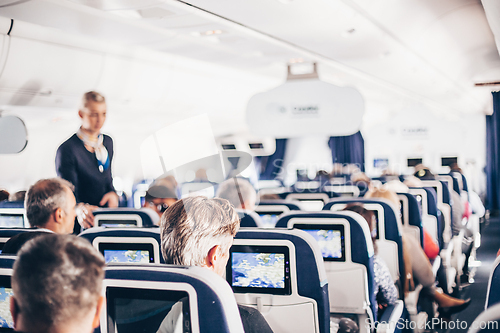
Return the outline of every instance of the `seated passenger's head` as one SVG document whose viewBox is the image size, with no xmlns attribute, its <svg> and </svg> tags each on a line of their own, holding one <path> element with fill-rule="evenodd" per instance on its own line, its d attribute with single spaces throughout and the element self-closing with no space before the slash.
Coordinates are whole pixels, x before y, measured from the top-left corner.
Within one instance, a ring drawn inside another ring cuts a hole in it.
<svg viewBox="0 0 500 333">
<path fill-rule="evenodd" d="M 0 202 L 3 201 L 8 200 L 10 195 L 8 191 L 3 189 L 0 189 Z"/>
<path fill-rule="evenodd" d="M 14 193 L 10 194 L 8 201 L 25 201 L 26 193 L 26 191 L 22 190 L 24 191 L 18 191 Z"/>
<path fill-rule="evenodd" d="M 51 234 L 29 241 L 19 252 L 13 268 L 12 285 L 14 295 L 11 299 L 11 310 L 16 331 L 35 333 L 56 332 L 90 332 L 99 325 L 99 315 L 105 298 L 101 295 L 105 263 L 102 256 L 87 240 L 69 235 L 60 235 Z"/>
<path fill-rule="evenodd" d="M 234 209 L 227 200 L 219 198 L 210 199 L 200 196 L 184 198 L 171 205 L 162 216 L 160 229 L 162 254 L 167 264 L 207 267 L 222 276 L 229 256 L 229 250 L 239 227 L 239 219 Z"/>
<path fill-rule="evenodd" d="M 377 231 L 377 223 L 375 215 L 372 211 L 365 209 L 361 203 L 351 203 L 353 204 L 348 204 L 343 210 L 347 211 L 351 211 L 357 213 L 362 216 L 368 225 L 368 226 L 370 230 L 372 240 L 374 247 L 375 253 L 377 253 L 376 241 Z"/>
<path fill-rule="evenodd" d="M 30 187 L 26 195 L 25 206 L 28 220 L 31 227 L 41 228 L 45 228 L 61 234 L 68 234 L 73 232 L 74 222 L 76 215 L 75 209 L 76 201 L 72 191 L 74 187 L 71 183 L 59 178 L 53 178 L 40 180 Z"/>
<path fill-rule="evenodd" d="M 167 208 L 175 203 L 178 199 L 175 189 L 161 184 L 151 186 L 146 193 L 145 198 L 144 207 L 153 209 L 157 214 L 161 217 L 164 212 Z"/>
<path fill-rule="evenodd" d="M 399 199 L 396 193 L 388 187 L 386 186 L 380 186 L 378 187 L 374 187 L 369 189 L 369 191 L 365 194 L 364 198 L 381 198 L 389 200 L 393 205 L 398 208 L 400 204 Z"/>
<path fill-rule="evenodd" d="M 247 180 L 240 178 L 232 178 L 225 181 L 219 185 L 216 195 L 216 197 L 222 198 L 227 200 L 236 208 L 238 208 L 250 210 L 254 210 L 256 204 L 257 196 L 256 192 L 253 186 Z"/>
<path fill-rule="evenodd" d="M 436 178 L 434 174 L 432 173 L 430 169 L 422 164 L 418 164 L 420 165 L 415 166 L 415 171 L 414 176 L 422 180 L 435 180 Z"/>
</svg>

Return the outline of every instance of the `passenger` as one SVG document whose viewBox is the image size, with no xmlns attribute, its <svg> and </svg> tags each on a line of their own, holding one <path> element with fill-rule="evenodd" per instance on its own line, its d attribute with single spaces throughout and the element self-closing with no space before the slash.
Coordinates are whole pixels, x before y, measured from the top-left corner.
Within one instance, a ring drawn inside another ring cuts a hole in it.
<svg viewBox="0 0 500 333">
<path fill-rule="evenodd" d="M 374 291 L 376 301 L 379 309 L 383 309 L 390 305 L 395 304 L 398 299 L 398 292 L 386 263 L 378 255 L 378 249 L 376 245 L 376 235 L 377 235 L 375 214 L 371 211 L 367 210 L 360 205 L 356 204 L 349 204 L 344 210 L 352 211 L 357 213 L 362 216 L 367 223 L 370 230 L 375 252 L 373 264 L 374 270 L 374 278 L 376 287 Z"/>
<path fill-rule="evenodd" d="M 84 94 L 78 114 L 82 121 L 82 125 L 76 133 L 58 147 L 56 158 L 56 171 L 58 176 L 71 182 L 75 187 L 75 195 L 78 202 L 89 204 L 81 209 L 85 212 L 84 227 L 87 228 L 93 226 L 93 216 L 91 212 L 97 206 L 114 208 L 118 206 L 119 199 L 113 186 L 111 167 L 113 156 L 113 140 L 100 132 L 106 118 L 106 105 L 105 98 L 94 90 Z"/>
<path fill-rule="evenodd" d="M 176 184 L 175 179 L 167 179 L 163 179 L 155 182 L 147 191 L 145 197 L 145 201 L 143 207 L 152 209 L 161 217 L 167 208 L 175 203 L 178 199 L 176 192 Z"/>
<path fill-rule="evenodd" d="M 170 206 L 162 216 L 160 229 L 162 254 L 167 264 L 205 267 L 223 277 L 229 256 L 229 251 L 235 236 L 239 228 L 239 219 L 229 200 L 219 198 L 209 199 L 205 197 L 198 196 L 183 199 Z M 245 333 L 267 333 L 272 331 L 268 324 L 259 311 L 254 308 L 238 305 Z M 158 333 L 182 332 L 182 303 L 177 303 L 161 323 Z"/>
<path fill-rule="evenodd" d="M 402 234 L 403 248 L 403 258 L 405 265 L 406 281 L 404 281 L 405 292 L 409 291 L 410 287 L 413 283 L 413 275 L 425 289 L 438 305 L 440 314 L 444 317 L 449 317 L 451 314 L 459 312 L 467 308 L 470 303 L 470 299 L 464 300 L 451 297 L 445 294 L 442 290 L 435 287 L 435 279 L 432 271 L 432 267 L 421 246 L 417 243 L 413 237 Z M 386 188 L 371 188 L 364 198 L 382 198 L 387 199 L 395 206 L 399 205 L 399 200 L 395 193 Z"/>
<path fill-rule="evenodd" d="M 10 300 L 10 308 L 13 318 L 15 331 L 35 333 L 47 333 L 51 332 L 68 333 L 89 333 L 99 326 L 100 313 L 104 303 L 102 292 L 105 262 L 101 254 L 85 240 L 71 235 L 48 235 L 28 242 L 21 250 L 13 268 L 12 285 L 14 295 Z"/>
<path fill-rule="evenodd" d="M 9 198 L 8 200 L 12 202 L 13 201 L 20 201 L 24 202 L 25 201 L 26 191 L 17 191 L 17 192 L 10 194 Z"/>
<path fill-rule="evenodd" d="M 0 189 L 0 202 L 3 201 L 4 201 L 8 200 L 10 195 L 8 191 L 4 189 Z"/>
<path fill-rule="evenodd" d="M 257 198 L 257 194 L 253 186 L 246 179 L 238 178 L 232 178 L 221 183 L 218 188 L 216 193 L 216 197 L 226 199 L 236 208 L 244 209 L 253 211 L 255 209 Z"/>
<path fill-rule="evenodd" d="M 57 178 L 39 180 L 30 187 L 27 193 L 25 204 L 28 221 L 31 227 L 41 232 L 36 235 L 47 233 L 68 234 L 73 232 L 76 213 L 75 209 L 76 201 L 72 190 L 74 186 L 65 180 Z M 22 246 L 26 242 L 31 239 L 36 234 L 30 235 L 34 232 L 25 232 L 17 235 L 8 240 L 1 253 L 8 253 L 15 254 Z"/>
<path fill-rule="evenodd" d="M 263 193 L 265 194 L 261 194 L 259 197 L 261 201 L 264 200 L 281 200 L 281 198 L 278 194 L 274 193 Z"/>
</svg>

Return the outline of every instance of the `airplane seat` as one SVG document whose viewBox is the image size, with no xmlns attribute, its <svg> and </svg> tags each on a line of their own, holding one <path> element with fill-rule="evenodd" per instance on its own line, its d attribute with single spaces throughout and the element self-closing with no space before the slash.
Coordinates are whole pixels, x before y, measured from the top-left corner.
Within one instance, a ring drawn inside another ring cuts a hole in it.
<svg viewBox="0 0 500 333">
<path fill-rule="evenodd" d="M 420 243 L 423 249 L 424 244 L 423 229 L 422 219 L 420 210 L 416 197 L 409 193 L 397 193 L 401 203 L 401 213 L 403 229 L 410 234 L 412 234 L 416 240 Z"/>
<path fill-rule="evenodd" d="M 297 333 L 306 332 L 325 333 L 330 332 L 328 282 L 320 250 L 313 237 L 301 230 L 271 229 L 256 229 L 242 228 L 236 235 L 231 250 L 226 272 L 226 277 L 234 292 L 238 304 L 257 308 L 263 315 L 275 333 Z M 255 273 L 265 277 L 256 281 Z M 269 270 L 263 273 L 263 266 Z"/>
<path fill-rule="evenodd" d="M 339 197 L 339 194 L 334 192 L 323 192 L 316 190 L 304 189 L 299 192 L 291 191 L 286 191 L 278 194 L 281 198 L 290 201 L 299 201 L 301 210 L 310 211 L 321 211 L 326 203 L 332 198 Z"/>
<path fill-rule="evenodd" d="M 494 305 L 500 303 L 500 256 L 495 259 L 492 267 L 489 278 L 488 283 L 488 287 L 486 295 L 485 310 Z"/>
<path fill-rule="evenodd" d="M 20 208 L 24 209 L 24 201 L 20 200 L 21 201 L 10 201 L 4 200 L 6 201 L 0 201 L 0 208 Z"/>
<path fill-rule="evenodd" d="M 295 203 L 290 201 L 280 200 L 261 200 L 254 210 L 260 217 L 265 228 L 274 228 L 280 216 L 288 212 L 300 210 L 299 203 L 297 202 Z"/>
<path fill-rule="evenodd" d="M 261 218 L 258 214 L 252 211 L 241 209 L 236 209 L 237 214 L 240 219 L 240 227 L 250 227 L 248 228 L 256 227 L 254 228 L 261 227 L 265 227 L 264 223 Z"/>
<path fill-rule="evenodd" d="M 0 306 L 3 311 L 0 311 L 0 330 L 3 332 L 14 332 L 14 328 L 13 321 L 10 311 L 10 297 L 13 293 L 11 283 L 11 278 L 13 271 L 13 266 L 17 256 L 7 255 L 0 255 L 0 292 L 2 296 L 0 300 Z"/>
<path fill-rule="evenodd" d="M 96 226 L 119 227 L 155 227 L 159 225 L 160 218 L 156 212 L 148 208 L 141 208 L 137 209 L 133 208 L 127 208 L 99 208 L 93 211 L 93 215 L 95 216 L 95 222 Z"/>
<path fill-rule="evenodd" d="M 262 206 L 283 206 L 287 207 L 289 211 L 297 210 L 301 210 L 298 204 L 298 202 L 294 202 L 290 201 L 275 199 L 277 200 L 261 200 L 258 205 L 257 207 Z"/>
<path fill-rule="evenodd" d="M 201 195 L 205 196 L 209 198 L 213 198 L 215 196 L 217 184 L 206 180 L 194 180 L 196 181 L 182 183 L 179 187 L 180 189 L 180 197 L 182 198 L 186 197 L 190 195 Z"/>
<path fill-rule="evenodd" d="M 454 254 L 454 241 L 447 244 L 444 243 L 442 226 L 444 226 L 444 223 L 442 215 L 437 206 L 437 199 L 436 194 L 433 188 L 418 188 L 412 187 L 409 192 L 413 194 L 421 197 L 422 211 L 422 218 L 426 229 L 433 237 L 433 238 L 438 240 L 438 244 L 440 249 L 440 260 L 439 265 L 442 265 L 445 272 L 446 278 L 443 278 L 444 281 L 442 287 L 448 294 L 453 294 L 453 288 L 457 286 L 458 277 L 457 272 L 458 272 L 453 258 Z M 433 271 L 436 275 L 439 269 L 438 261 L 435 261 L 433 267 Z"/>
<path fill-rule="evenodd" d="M 397 219 L 395 210 L 390 202 L 384 199 L 376 198 L 369 199 L 363 198 L 334 198 L 326 205 L 323 210 L 339 211 L 345 208 L 346 205 L 356 203 L 362 204 L 367 209 L 372 211 L 376 214 L 378 235 L 377 241 L 378 251 L 381 258 L 383 258 L 389 269 L 393 280 L 400 285 L 401 292 L 400 277 L 405 276 L 404 269 L 402 237 L 402 227 L 401 222 Z"/>
<path fill-rule="evenodd" d="M 102 333 L 156 332 L 164 319 L 171 310 L 176 312 L 166 321 L 181 324 L 179 331 L 186 332 L 217 333 L 244 333 L 240 315 L 232 290 L 221 277 L 203 267 L 194 267 L 167 265 L 114 265 L 106 267 L 106 276 L 104 282 L 107 305 L 101 315 L 101 321 L 100 328 Z"/>
<path fill-rule="evenodd" d="M 26 214 L 26 210 L 24 207 L 24 201 L 2 201 L 0 204 L 0 228 L 29 228 L 29 225 Z"/>
<path fill-rule="evenodd" d="M 347 183 L 345 184 L 326 184 L 322 187 L 322 191 L 325 192 L 332 192 L 338 194 L 338 196 L 343 197 L 359 197 L 361 193 L 360 188 L 356 185 L 355 185 Z"/>
<path fill-rule="evenodd" d="M 31 231 L 35 231 L 38 229 L 34 228 L 0 228 L 0 253 L 4 246 L 10 238 L 20 233 L 22 233 Z"/>
<path fill-rule="evenodd" d="M 165 263 L 160 252 L 161 242 L 160 230 L 157 228 L 153 229 L 147 228 L 117 228 L 95 227 L 85 230 L 77 236 L 82 237 L 86 239 L 97 249 L 103 254 L 107 263 L 111 262 L 144 263 Z"/>
<path fill-rule="evenodd" d="M 375 294 L 373 263 L 373 246 L 368 225 L 361 216 L 353 212 L 347 211 L 337 212 L 323 211 L 318 213 L 306 212 L 298 212 L 285 215 L 278 222 L 277 227 L 283 228 L 287 227 L 301 229 L 307 232 L 315 238 L 320 246 L 329 283 L 328 290 L 330 297 L 330 315 L 335 318 L 353 315 L 357 317 L 359 327 L 361 332 L 370 332 L 374 328 L 366 325 L 367 321 L 385 321 L 388 325 L 380 324 L 376 332 L 389 331 L 396 328 L 393 324 L 401 318 L 404 308 L 403 301 L 398 301 L 395 307 L 389 308 L 379 318 Z M 331 237 L 332 244 L 325 244 L 325 237 Z M 332 254 L 332 248 L 336 250 Z"/>
<path fill-rule="evenodd" d="M 479 315 L 473 322 L 469 328 L 468 333 L 491 333 L 495 332 L 495 333 L 499 331 L 500 313 L 500 304 L 496 304 L 482 312 Z"/>
</svg>

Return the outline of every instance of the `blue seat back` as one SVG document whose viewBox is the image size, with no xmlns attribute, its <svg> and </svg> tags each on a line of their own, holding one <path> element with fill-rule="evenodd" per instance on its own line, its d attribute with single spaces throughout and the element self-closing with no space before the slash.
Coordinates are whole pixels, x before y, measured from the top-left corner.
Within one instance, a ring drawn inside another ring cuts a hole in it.
<svg viewBox="0 0 500 333">
<path fill-rule="evenodd" d="M 326 333 L 330 331 L 328 285 L 326 274 L 321 254 L 318 246 L 312 236 L 301 230 L 273 229 L 240 229 L 235 238 L 234 245 L 252 245 L 261 242 L 266 242 L 267 245 L 276 244 L 281 244 L 280 241 L 289 241 L 295 249 L 295 253 L 290 255 L 291 295 L 273 295 L 273 303 L 275 302 L 281 306 L 289 306 L 292 312 L 297 307 L 301 307 L 311 299 L 315 301 L 317 308 L 316 316 L 319 323 L 319 333 Z M 293 316 L 288 315 L 286 317 L 270 318 L 266 318 L 272 329 L 275 321 L 281 319 L 291 321 Z M 297 323 L 299 326 L 301 318 L 299 316 Z M 293 256 L 295 259 L 295 267 L 293 267 Z"/>
<path fill-rule="evenodd" d="M 245 210 L 241 209 L 236 209 L 237 214 L 240 219 L 240 227 L 245 227 L 250 228 L 255 227 L 263 227 L 263 224 L 261 219 L 259 215 L 252 211 Z"/>
<path fill-rule="evenodd" d="M 284 206 L 288 208 L 288 210 L 292 211 L 295 210 L 301 210 L 299 206 L 296 203 L 284 200 L 280 200 L 276 199 L 278 200 L 261 200 L 258 205 L 257 207 L 260 206 Z"/>
<path fill-rule="evenodd" d="M 167 265 L 149 265 L 145 266 L 127 265 L 113 265 L 106 268 L 105 286 L 107 295 L 108 310 L 115 300 L 109 296 L 113 288 L 120 288 L 120 297 L 134 299 L 139 291 L 145 299 L 149 293 L 154 293 L 157 300 L 165 292 L 180 292 L 188 295 L 190 324 L 194 332 L 198 328 L 201 333 L 244 333 L 243 327 L 237 305 L 231 289 L 222 278 L 206 268 L 198 267 L 190 267 Z M 126 321 L 126 325 L 152 325 L 152 319 L 148 318 L 149 314 L 156 320 L 155 325 L 164 318 L 164 312 L 160 314 L 161 318 L 157 318 L 159 314 L 146 308 L 146 315 L 141 313 L 140 302 L 138 306 L 130 305 L 130 313 L 139 313 L 135 317 L 131 314 Z M 103 312 L 101 319 L 101 333 L 109 332 L 107 323 L 108 317 L 113 314 Z"/>
<path fill-rule="evenodd" d="M 368 299 L 373 315 L 376 316 L 377 310 L 374 295 L 373 255 L 373 248 L 367 223 L 356 219 L 361 217 L 353 212 L 337 212 L 323 211 L 321 212 L 295 212 L 282 216 L 275 227 L 280 228 L 288 228 L 296 224 L 308 223 L 309 224 L 324 224 L 326 220 L 328 224 L 343 223 L 347 223 L 349 227 L 349 234 L 350 239 L 344 239 L 346 245 L 346 262 L 356 263 L 362 265 L 366 268 L 367 275 Z M 329 281 L 330 284 L 335 285 L 336 281 Z M 329 298 L 334 299 L 335 295 L 331 294 Z M 362 288 L 360 285 L 355 288 Z"/>
<path fill-rule="evenodd" d="M 4 248 L 3 247 L 8 240 L 12 237 L 20 233 L 32 231 L 36 231 L 38 229 L 32 228 L 0 228 L 0 250 Z"/>
<path fill-rule="evenodd" d="M 24 201 L 0 201 L 0 208 L 24 208 Z"/>
<path fill-rule="evenodd" d="M 146 208 L 134 209 L 136 208 L 100 208 L 93 211 L 93 216 L 105 216 L 100 218 L 108 218 L 119 219 L 122 217 L 124 221 L 139 217 L 141 221 L 142 225 L 137 225 L 143 227 L 153 227 L 159 225 L 159 217 L 157 213 L 150 209 Z"/>
<path fill-rule="evenodd" d="M 297 203 L 292 202 L 283 200 L 266 200 L 264 201 L 260 201 L 254 210 L 261 218 L 263 227 L 268 228 L 273 228 L 276 224 L 280 216 L 291 211 L 300 211 L 300 208 Z"/>
<path fill-rule="evenodd" d="M 486 309 L 496 304 L 500 303 L 500 257 L 497 257 L 495 261 L 491 270 L 489 279 L 488 284 L 488 288 L 486 297 L 485 308 Z"/>
<path fill-rule="evenodd" d="M 378 233 L 379 254 L 389 266 L 394 281 L 398 281 L 399 277 L 405 276 L 404 266 L 401 223 L 396 214 L 396 209 L 388 200 L 377 198 L 372 198 L 368 199 L 364 198 L 339 198 L 333 199 L 324 207 L 324 210 L 336 210 L 343 209 L 346 204 L 359 203 L 365 205 L 374 205 L 382 208 L 382 212 L 378 213 L 379 224 L 378 228 L 384 230 L 383 234 L 380 229 Z M 390 249 L 385 247 L 391 244 L 395 244 L 396 248 L 394 248 L 395 253 L 390 253 Z M 383 217 L 379 215 L 383 213 Z M 379 225 L 383 223 L 383 227 Z"/>
<path fill-rule="evenodd" d="M 98 249 L 98 243 L 108 240 L 113 243 L 120 244 L 133 244 L 146 241 L 147 242 L 151 240 L 153 246 L 154 255 L 158 262 L 164 263 L 163 257 L 160 252 L 161 246 L 161 241 L 160 230 L 157 228 L 117 228 L 93 227 L 95 228 L 88 229 L 78 235 L 80 237 L 87 239 L 94 247 Z"/>
<path fill-rule="evenodd" d="M 403 225 L 407 225 L 412 226 L 418 228 L 419 239 L 422 247 L 423 247 L 423 240 L 424 242 L 422 219 L 420 210 L 416 197 L 409 193 L 397 193 L 402 203 L 402 219 Z"/>
</svg>

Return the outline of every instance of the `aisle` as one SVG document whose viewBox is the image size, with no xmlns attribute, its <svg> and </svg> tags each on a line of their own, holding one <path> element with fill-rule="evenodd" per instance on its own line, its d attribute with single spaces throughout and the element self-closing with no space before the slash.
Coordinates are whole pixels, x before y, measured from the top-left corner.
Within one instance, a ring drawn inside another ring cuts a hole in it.
<svg viewBox="0 0 500 333">
<path fill-rule="evenodd" d="M 500 246 L 500 218 L 491 218 L 482 228 L 482 243 L 477 252 L 477 259 L 481 262 L 481 266 L 477 268 L 475 276 L 475 282 L 469 286 L 463 289 L 462 294 L 463 299 L 470 297 L 472 301 L 469 307 L 464 311 L 455 315 L 452 317 L 453 321 L 465 321 L 468 328 L 476 317 L 483 311 L 486 297 L 487 287 L 490 272 L 498 250 Z M 468 331 L 460 328 L 451 329 L 451 324 L 448 333 L 463 333 Z"/>
</svg>

